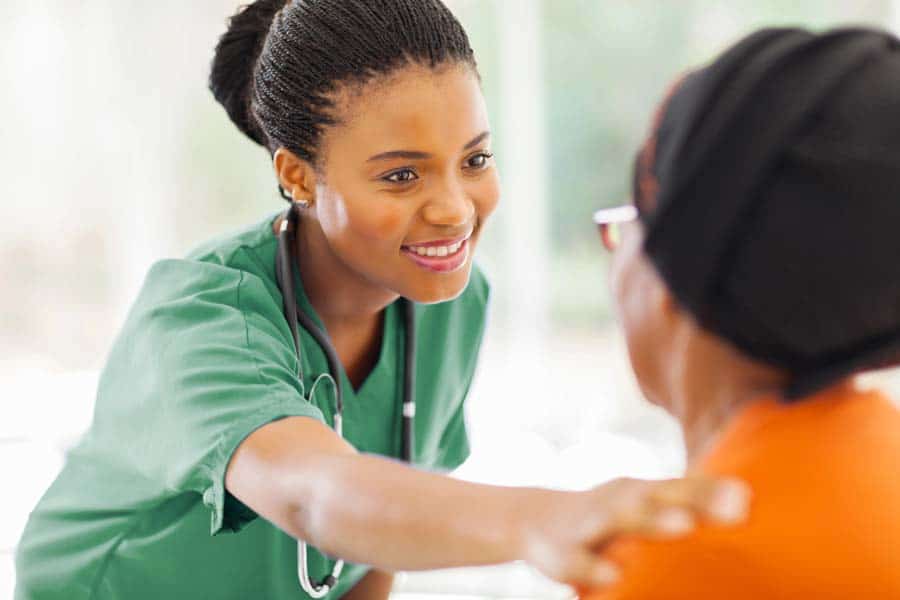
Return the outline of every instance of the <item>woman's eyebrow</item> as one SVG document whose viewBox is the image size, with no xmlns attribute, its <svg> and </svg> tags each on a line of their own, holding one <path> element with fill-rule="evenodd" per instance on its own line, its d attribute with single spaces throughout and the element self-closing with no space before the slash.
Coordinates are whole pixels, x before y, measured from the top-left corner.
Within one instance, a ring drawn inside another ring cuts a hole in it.
<svg viewBox="0 0 900 600">
<path fill-rule="evenodd" d="M 411 160 L 423 160 L 431 158 L 433 156 L 427 153 L 415 151 L 397 150 L 399 151 L 390 151 L 378 154 L 371 157 L 366 162 L 372 162 L 384 160 L 397 159 L 397 158 Z"/>
<path fill-rule="evenodd" d="M 466 144 L 463 149 L 468 150 L 476 146 L 486 139 L 491 136 L 491 131 L 484 131 L 473 139 L 473 140 Z"/>
<path fill-rule="evenodd" d="M 419 151 L 401 150 L 397 150 L 377 154 L 367 159 L 367 162 L 372 162 L 395 159 L 418 160 L 426 160 L 432 158 L 431 154 Z M 469 150 L 479 144 L 491 135 L 491 131 L 484 131 L 464 146 L 463 150 Z"/>
</svg>

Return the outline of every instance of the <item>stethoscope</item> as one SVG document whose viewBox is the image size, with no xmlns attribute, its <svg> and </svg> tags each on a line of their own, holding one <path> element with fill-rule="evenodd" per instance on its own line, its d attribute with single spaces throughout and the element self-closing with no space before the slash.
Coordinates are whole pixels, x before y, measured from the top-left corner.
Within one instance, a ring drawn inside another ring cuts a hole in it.
<svg viewBox="0 0 900 600">
<path fill-rule="evenodd" d="M 321 374 L 312 386 L 308 398 L 311 402 L 319 382 L 331 383 L 335 398 L 334 429 L 339 436 L 343 437 L 342 419 L 343 413 L 343 399 L 338 356 L 326 333 L 320 329 L 304 311 L 298 310 L 296 291 L 293 273 L 293 255 L 291 250 L 299 218 L 299 214 L 293 205 L 283 216 L 278 235 L 278 252 L 276 258 L 276 274 L 283 298 L 284 312 L 292 334 L 297 358 L 297 373 L 302 389 L 303 381 L 302 360 L 299 330 L 300 324 L 312 336 L 325 353 L 329 372 Z M 415 394 L 415 316 L 413 303 L 403 298 L 402 302 L 405 321 L 405 347 L 402 415 L 402 443 L 401 454 L 404 461 L 412 464 L 414 441 Z M 307 543 L 298 540 L 298 576 L 302 589 L 314 599 L 323 598 L 336 586 L 344 565 L 344 560 L 337 560 L 330 574 L 317 584 L 312 583 L 309 576 L 307 557 Z"/>
</svg>

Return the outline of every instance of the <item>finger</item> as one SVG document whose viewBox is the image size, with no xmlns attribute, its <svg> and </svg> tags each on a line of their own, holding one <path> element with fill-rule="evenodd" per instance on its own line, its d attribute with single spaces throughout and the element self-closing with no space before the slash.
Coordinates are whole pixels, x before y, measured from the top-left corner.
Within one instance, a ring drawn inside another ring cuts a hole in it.
<svg viewBox="0 0 900 600">
<path fill-rule="evenodd" d="M 616 583 L 620 578 L 620 571 L 615 564 L 598 556 L 591 552 L 581 550 L 569 553 L 559 580 L 570 585 L 581 587 L 588 587 L 595 590 L 606 588 Z"/>
<path fill-rule="evenodd" d="M 650 487 L 648 497 L 651 503 L 660 509 L 666 508 L 685 509 L 691 510 L 702 516 L 722 524 L 734 524 L 746 519 L 749 507 L 751 493 L 749 487 L 742 481 L 731 478 L 688 477 L 690 478 L 658 482 Z"/>
<path fill-rule="evenodd" d="M 595 541 L 594 548 L 599 549 L 613 540 L 615 536 L 625 534 L 634 534 L 653 537 L 670 538 L 686 535 L 696 528 L 696 519 L 690 509 L 674 506 L 659 506 L 654 503 L 645 500 L 640 502 L 616 515 L 606 536 Z"/>
<path fill-rule="evenodd" d="M 704 517 L 720 523 L 735 523 L 746 517 L 749 500 L 749 490 L 743 482 L 731 479 L 715 479 L 707 477 L 691 477 L 685 479 L 658 481 L 619 480 L 596 490 L 598 496 L 610 510 L 609 518 L 604 529 L 596 529 L 591 537 L 591 546 L 598 551 L 619 535 L 632 534 L 668 538 L 682 536 L 694 530 L 698 517 Z"/>
<path fill-rule="evenodd" d="M 628 479 L 620 479 L 593 489 L 593 503 L 598 518 L 589 523 L 590 533 L 586 538 L 591 548 L 598 551 L 622 534 L 656 535 L 660 534 L 670 536 L 683 534 L 694 527 L 694 519 L 690 510 L 676 506 L 667 506 L 650 500 L 651 486 L 660 483 Z"/>
<path fill-rule="evenodd" d="M 647 527 L 650 534 L 666 538 L 683 536 L 693 531 L 696 527 L 696 520 L 691 512 L 683 508 L 665 507 L 654 512 L 652 518 L 648 520 Z"/>
</svg>

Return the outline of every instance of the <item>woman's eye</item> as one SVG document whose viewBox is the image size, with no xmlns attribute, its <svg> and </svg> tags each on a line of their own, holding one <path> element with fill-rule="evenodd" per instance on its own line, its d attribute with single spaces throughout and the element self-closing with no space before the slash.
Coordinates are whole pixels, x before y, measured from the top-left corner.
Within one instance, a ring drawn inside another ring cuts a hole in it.
<svg viewBox="0 0 900 600">
<path fill-rule="evenodd" d="M 493 154 L 484 152 L 471 156 L 466 162 L 466 168 L 477 170 L 483 169 L 488 166 L 489 161 L 493 156 Z"/>
<path fill-rule="evenodd" d="M 408 183 L 418 179 L 418 175 L 411 169 L 403 169 L 389 174 L 382 178 L 385 181 L 393 183 Z"/>
</svg>

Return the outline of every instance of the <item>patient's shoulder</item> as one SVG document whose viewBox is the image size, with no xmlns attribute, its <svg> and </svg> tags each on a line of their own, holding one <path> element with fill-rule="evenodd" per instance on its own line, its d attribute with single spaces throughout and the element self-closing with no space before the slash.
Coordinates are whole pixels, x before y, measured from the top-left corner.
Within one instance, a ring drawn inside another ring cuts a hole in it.
<svg viewBox="0 0 900 600">
<path fill-rule="evenodd" d="M 646 599 L 693 600 L 712 598 L 726 598 L 732 600 L 782 599 L 776 580 L 766 573 L 766 565 L 756 561 L 753 553 L 727 541 L 706 536 L 701 533 L 684 540 L 627 540 L 616 543 L 605 553 L 606 557 L 616 562 L 623 572 L 620 583 L 606 591 L 581 593 L 584 600 L 642 600 Z"/>
<path fill-rule="evenodd" d="M 900 506 L 900 482 L 890 474 L 900 471 L 900 413 L 881 395 L 860 395 L 849 398 L 827 398 L 817 404 L 788 407 L 761 405 L 746 413 L 724 434 L 700 468 L 708 474 L 738 476 L 750 485 L 753 495 L 749 520 L 736 528 L 701 525 L 696 532 L 680 540 L 624 540 L 612 546 L 607 554 L 623 568 L 623 583 L 606 594 L 589 594 L 591 600 L 711 598 L 801 598 L 900 597 L 900 576 L 895 549 L 900 547 L 900 515 L 892 507 Z"/>
</svg>

